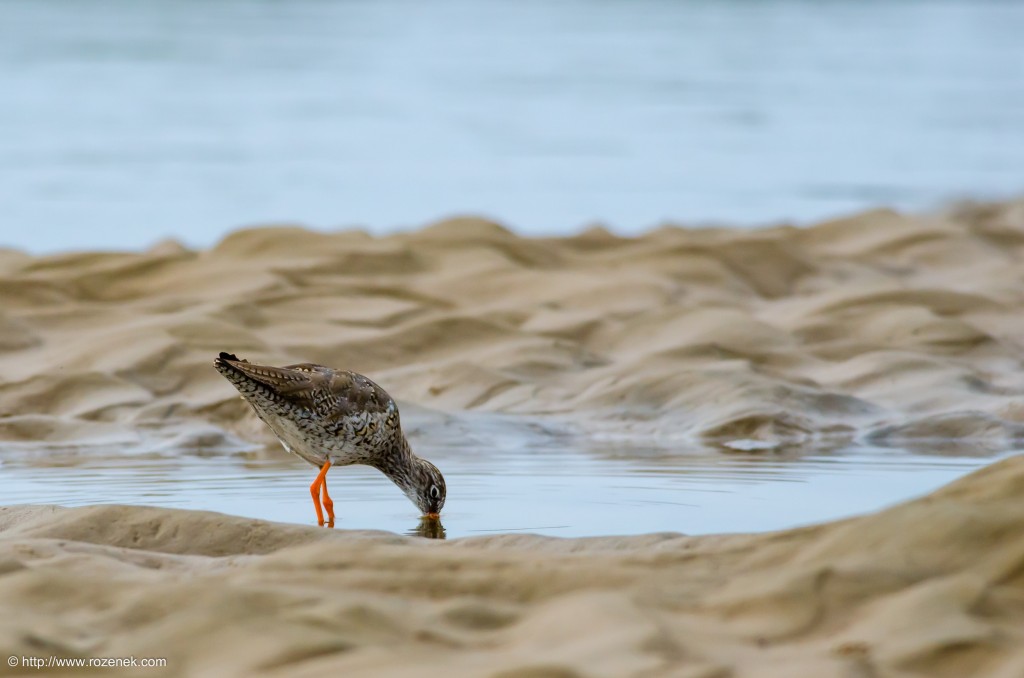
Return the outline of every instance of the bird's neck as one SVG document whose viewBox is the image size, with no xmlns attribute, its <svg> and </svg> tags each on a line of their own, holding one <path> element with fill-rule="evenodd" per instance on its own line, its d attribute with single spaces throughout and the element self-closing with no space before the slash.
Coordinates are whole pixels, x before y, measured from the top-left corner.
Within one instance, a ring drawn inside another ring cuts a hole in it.
<svg viewBox="0 0 1024 678">
<path fill-rule="evenodd" d="M 414 472 L 420 460 L 413 452 L 400 426 L 383 447 L 382 453 L 375 460 L 373 465 L 407 493 L 413 486 Z"/>
</svg>

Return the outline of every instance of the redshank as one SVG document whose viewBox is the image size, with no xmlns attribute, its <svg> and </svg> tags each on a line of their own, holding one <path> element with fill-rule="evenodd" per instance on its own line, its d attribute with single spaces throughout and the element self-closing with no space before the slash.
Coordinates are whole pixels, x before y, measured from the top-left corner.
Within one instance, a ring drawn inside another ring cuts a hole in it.
<svg viewBox="0 0 1024 678">
<path fill-rule="evenodd" d="M 288 451 L 320 469 L 310 488 L 319 525 L 325 525 L 321 502 L 327 514 L 328 527 L 334 524 L 333 502 L 327 492 L 326 475 L 331 466 L 362 464 L 377 468 L 393 481 L 427 518 L 437 519 L 447 497 L 444 477 L 434 465 L 413 453 L 402 430 L 396 402 L 381 387 L 363 375 L 309 363 L 277 367 L 253 364 L 223 351 L 214 361 L 215 368 L 236 388 L 262 421 L 267 424 Z"/>
</svg>

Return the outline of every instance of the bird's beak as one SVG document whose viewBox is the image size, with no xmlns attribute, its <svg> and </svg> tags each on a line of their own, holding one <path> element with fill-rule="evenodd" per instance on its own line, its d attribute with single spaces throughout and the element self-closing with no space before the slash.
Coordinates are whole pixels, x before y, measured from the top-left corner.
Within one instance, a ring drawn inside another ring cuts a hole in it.
<svg viewBox="0 0 1024 678">
<path fill-rule="evenodd" d="M 425 513 L 423 517 L 432 520 L 438 520 L 441 518 L 440 517 L 439 513 Z"/>
</svg>

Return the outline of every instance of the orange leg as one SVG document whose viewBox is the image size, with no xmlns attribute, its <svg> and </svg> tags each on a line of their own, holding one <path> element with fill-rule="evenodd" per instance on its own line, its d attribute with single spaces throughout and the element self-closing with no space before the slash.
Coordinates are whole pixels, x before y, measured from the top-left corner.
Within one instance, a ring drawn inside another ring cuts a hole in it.
<svg viewBox="0 0 1024 678">
<path fill-rule="evenodd" d="M 310 487 L 310 491 L 314 504 L 318 520 L 318 524 L 322 526 L 324 523 L 323 515 L 320 503 L 320 488 L 325 482 L 325 476 L 330 467 L 330 462 L 325 462 L 316 478 Z"/>
<path fill-rule="evenodd" d="M 333 528 L 335 517 L 333 509 L 334 503 L 329 495 L 325 475 L 321 482 L 322 490 L 322 500 L 323 506 L 328 515 L 328 526 Z"/>
</svg>

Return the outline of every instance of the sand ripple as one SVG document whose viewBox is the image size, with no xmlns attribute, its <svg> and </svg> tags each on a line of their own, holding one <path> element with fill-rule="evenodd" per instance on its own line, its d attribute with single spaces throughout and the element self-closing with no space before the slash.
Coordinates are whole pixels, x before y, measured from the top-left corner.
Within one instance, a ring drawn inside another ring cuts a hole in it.
<svg viewBox="0 0 1024 678">
<path fill-rule="evenodd" d="M 1022 439 L 1024 300 L 1024 203 L 962 207 L 940 215 L 913 217 L 886 211 L 871 212 L 805 229 L 783 227 L 756 231 L 662 228 L 635 239 L 620 238 L 596 228 L 566 239 L 526 239 L 484 220 L 456 219 L 402 235 L 376 239 L 358 231 L 326 234 L 290 227 L 237 231 L 210 251 L 190 251 L 169 241 L 142 253 L 78 253 L 34 258 L 5 250 L 0 262 L 0 440 L 126 439 L 167 430 L 180 441 L 183 428 L 214 425 L 242 438 L 259 439 L 266 435 L 208 363 L 222 349 L 273 362 L 316 361 L 369 373 L 402 401 L 448 412 L 473 410 L 543 417 L 575 429 L 717 445 L 785 445 L 860 437 L 881 444 L 940 438 L 979 438 L 1003 446 Z"/>
</svg>

